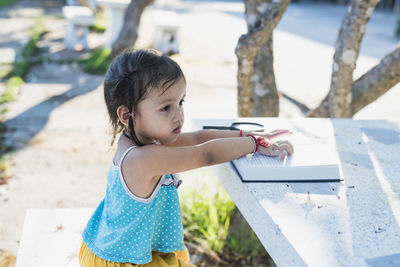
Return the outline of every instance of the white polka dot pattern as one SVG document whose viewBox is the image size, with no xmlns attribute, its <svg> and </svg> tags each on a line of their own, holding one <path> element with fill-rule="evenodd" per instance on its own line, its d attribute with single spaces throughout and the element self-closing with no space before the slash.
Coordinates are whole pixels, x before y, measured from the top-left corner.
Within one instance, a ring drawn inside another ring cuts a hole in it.
<svg viewBox="0 0 400 267">
<path fill-rule="evenodd" d="M 139 264 L 144 264 L 152 261 L 151 252 L 153 250 L 164 252 L 171 252 L 184 249 L 183 238 L 183 230 L 181 218 L 179 198 L 177 193 L 177 189 L 173 185 L 167 186 L 162 186 L 151 201 L 147 203 L 140 202 L 130 197 L 123 187 L 119 176 L 118 169 L 110 168 L 107 179 L 108 181 L 106 195 L 95 211 L 82 234 L 82 237 L 87 247 L 95 254 L 99 257 L 109 261 L 118 262 L 129 262 Z M 166 178 L 172 178 L 169 174 Z"/>
</svg>

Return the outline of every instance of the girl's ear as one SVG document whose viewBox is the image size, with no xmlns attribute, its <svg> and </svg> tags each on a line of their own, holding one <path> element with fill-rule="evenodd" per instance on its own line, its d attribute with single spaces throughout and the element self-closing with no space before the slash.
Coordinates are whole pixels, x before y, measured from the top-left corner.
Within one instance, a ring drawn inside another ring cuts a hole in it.
<svg viewBox="0 0 400 267">
<path fill-rule="evenodd" d="M 132 116 L 133 118 L 133 113 L 131 114 L 126 106 L 122 105 L 117 108 L 117 115 L 120 122 L 125 126 L 129 127 L 129 117 Z"/>
</svg>

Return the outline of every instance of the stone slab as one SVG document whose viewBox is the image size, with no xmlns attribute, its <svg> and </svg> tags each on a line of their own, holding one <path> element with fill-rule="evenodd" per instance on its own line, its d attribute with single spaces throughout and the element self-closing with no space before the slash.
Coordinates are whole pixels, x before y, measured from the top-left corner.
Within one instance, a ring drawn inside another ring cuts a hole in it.
<svg viewBox="0 0 400 267">
<path fill-rule="evenodd" d="M 78 259 L 79 249 L 82 241 L 81 234 L 93 211 L 91 208 L 63 208 L 59 209 L 28 209 L 25 218 L 22 237 L 18 253 L 15 267 L 52 267 L 56 266 L 75 267 L 80 267 Z"/>
</svg>

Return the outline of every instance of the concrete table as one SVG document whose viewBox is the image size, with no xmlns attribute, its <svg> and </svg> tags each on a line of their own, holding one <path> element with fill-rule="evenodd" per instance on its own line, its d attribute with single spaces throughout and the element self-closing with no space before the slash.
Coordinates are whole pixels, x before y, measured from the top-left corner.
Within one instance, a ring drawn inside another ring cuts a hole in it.
<svg viewBox="0 0 400 267">
<path fill-rule="evenodd" d="M 106 30 L 104 34 L 105 38 L 105 48 L 111 48 L 113 43 L 118 37 L 123 25 L 124 14 L 127 7 L 131 1 L 129 0 L 96 0 L 97 5 L 104 7 L 108 10 L 108 25 Z"/>
<path fill-rule="evenodd" d="M 276 118 L 251 118 L 246 120 L 262 122 L 268 130 L 279 129 L 289 121 L 313 127 L 331 127 L 336 141 L 344 182 L 304 183 L 242 183 L 228 162 L 211 167 L 214 172 L 277 265 L 286 266 L 400 266 L 400 121 L 335 119 L 304 119 L 288 120 Z M 205 125 L 229 125 L 236 120 L 193 120 L 198 129 Z"/>
</svg>

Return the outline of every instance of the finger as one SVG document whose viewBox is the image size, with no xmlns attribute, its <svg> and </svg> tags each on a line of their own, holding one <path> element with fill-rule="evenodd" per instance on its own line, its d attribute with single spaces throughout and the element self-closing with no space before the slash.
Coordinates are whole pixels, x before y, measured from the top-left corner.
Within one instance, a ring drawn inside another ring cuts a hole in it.
<svg viewBox="0 0 400 267">
<path fill-rule="evenodd" d="M 290 157 L 291 153 L 292 155 L 294 151 L 293 145 L 288 141 L 285 140 L 283 141 L 278 142 L 280 146 L 283 146 L 287 151 Z"/>
<path fill-rule="evenodd" d="M 278 130 L 273 130 L 273 131 L 269 133 L 269 139 L 276 138 L 276 137 L 288 134 L 292 134 L 293 133 L 289 130 L 285 129 L 276 129 Z"/>
<path fill-rule="evenodd" d="M 285 150 L 281 150 L 280 153 L 280 160 L 283 161 L 284 161 L 287 156 L 288 156 L 288 152 Z"/>
<path fill-rule="evenodd" d="M 267 135 L 268 137 L 266 138 L 270 139 L 274 138 L 280 135 L 282 135 L 288 132 L 288 130 L 281 129 L 277 129 L 275 130 L 274 130 L 268 133 Z"/>
<path fill-rule="evenodd" d="M 290 147 L 290 153 L 293 154 L 294 152 L 294 147 L 292 143 L 288 142 L 288 143 Z"/>
<path fill-rule="evenodd" d="M 291 156 L 291 153 L 292 155 L 290 144 L 288 142 L 284 142 L 279 145 L 279 150 L 281 151 L 285 151 L 286 154 L 290 156 Z"/>
<path fill-rule="evenodd" d="M 290 155 L 294 153 L 294 149 L 293 144 L 288 141 L 285 142 L 288 147 L 288 151 L 290 154 Z"/>
<path fill-rule="evenodd" d="M 269 155 L 272 156 L 278 156 L 280 155 L 280 151 L 278 145 L 276 144 L 272 144 L 270 148 L 269 149 Z"/>
<path fill-rule="evenodd" d="M 277 136 L 281 134 L 285 134 L 285 133 L 289 132 L 289 130 L 283 129 L 277 129 L 272 131 L 269 133 L 273 136 Z"/>
</svg>

